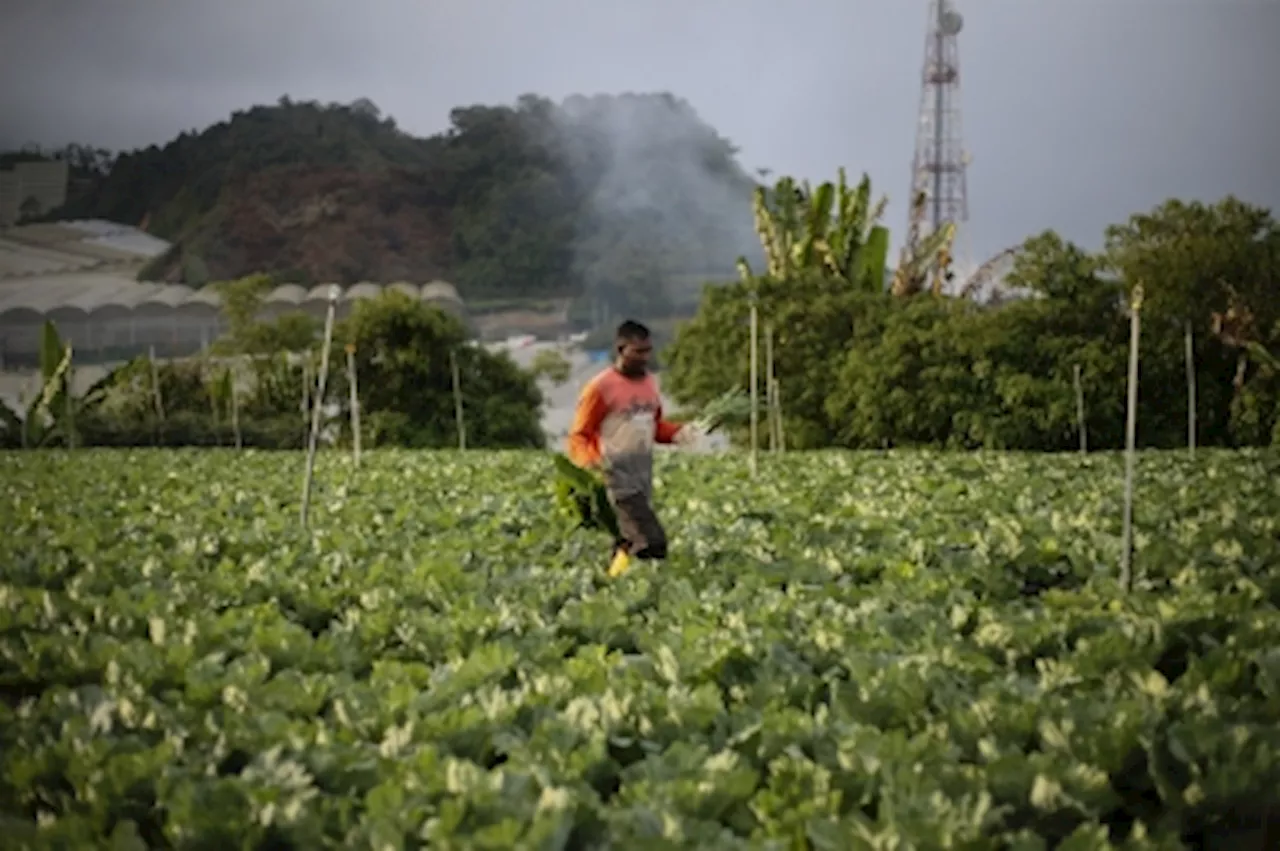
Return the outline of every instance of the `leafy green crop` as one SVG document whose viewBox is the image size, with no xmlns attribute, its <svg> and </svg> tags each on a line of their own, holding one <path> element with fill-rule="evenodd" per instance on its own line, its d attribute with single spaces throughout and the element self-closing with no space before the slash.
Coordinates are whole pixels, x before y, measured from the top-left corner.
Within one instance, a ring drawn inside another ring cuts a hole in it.
<svg viewBox="0 0 1280 851">
<path fill-rule="evenodd" d="M 1152 454 L 1141 457 L 1135 590 L 1124 598 L 1117 591 L 1121 464 L 1118 457 L 840 453 L 764 456 L 752 481 L 741 457 L 659 456 L 657 492 L 673 555 L 609 582 L 599 534 L 566 534 L 554 517 L 555 485 L 543 453 L 371 452 L 357 473 L 341 455 L 320 455 L 311 532 L 296 529 L 297 455 L 155 450 L 0 453 L 0 814 L 7 848 L 892 849 L 1260 849 L 1275 841 L 1280 778 L 1280 460 L 1275 453 Z"/>
<path fill-rule="evenodd" d="M 564 455 L 554 454 L 553 458 L 556 476 L 556 498 L 559 509 L 577 528 L 590 529 L 603 529 L 616 539 L 619 534 L 616 514 L 609 500 L 603 479 L 600 475 L 577 466 Z"/>
<path fill-rule="evenodd" d="M 695 423 L 702 432 L 708 434 L 726 425 L 740 425 L 749 421 L 751 410 L 751 400 L 749 395 L 740 390 L 730 390 L 703 406 Z"/>
</svg>

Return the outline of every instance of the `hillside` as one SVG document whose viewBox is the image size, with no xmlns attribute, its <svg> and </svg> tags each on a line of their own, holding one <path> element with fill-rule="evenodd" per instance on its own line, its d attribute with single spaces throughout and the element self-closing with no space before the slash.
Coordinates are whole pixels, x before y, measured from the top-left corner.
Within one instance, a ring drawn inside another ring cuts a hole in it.
<svg viewBox="0 0 1280 851">
<path fill-rule="evenodd" d="M 569 98 L 561 104 L 527 95 L 512 106 L 469 106 L 452 110 L 448 131 L 422 139 L 406 134 L 367 100 L 344 106 L 290 102 L 254 107 L 196 134 L 184 134 L 166 145 L 119 155 L 106 173 L 57 212 L 59 217 L 100 218 L 135 224 L 176 244 L 173 250 L 144 270 L 146 279 L 196 285 L 262 271 L 302 283 L 449 279 L 470 300 L 580 296 L 578 312 L 662 309 L 689 296 L 694 280 L 731 276 L 736 256 L 758 252 L 750 211 L 751 180 L 735 160 L 735 150 L 680 99 L 663 94 Z"/>
</svg>

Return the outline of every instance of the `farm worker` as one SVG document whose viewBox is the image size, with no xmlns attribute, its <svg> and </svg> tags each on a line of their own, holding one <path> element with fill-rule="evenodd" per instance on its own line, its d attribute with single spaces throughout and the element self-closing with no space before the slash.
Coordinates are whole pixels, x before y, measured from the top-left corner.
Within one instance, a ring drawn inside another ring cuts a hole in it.
<svg viewBox="0 0 1280 851">
<path fill-rule="evenodd" d="M 633 558 L 661 560 L 667 556 L 667 536 L 652 507 L 652 469 L 654 444 L 688 444 L 697 441 L 698 429 L 664 420 L 656 378 L 647 370 L 653 347 L 648 329 L 639 322 L 626 320 L 616 330 L 614 363 L 587 382 L 581 392 L 567 442 L 567 456 L 580 467 L 602 470 L 609 499 L 617 517 L 620 538 L 614 544 L 608 575 L 614 577 L 624 574 Z"/>
</svg>

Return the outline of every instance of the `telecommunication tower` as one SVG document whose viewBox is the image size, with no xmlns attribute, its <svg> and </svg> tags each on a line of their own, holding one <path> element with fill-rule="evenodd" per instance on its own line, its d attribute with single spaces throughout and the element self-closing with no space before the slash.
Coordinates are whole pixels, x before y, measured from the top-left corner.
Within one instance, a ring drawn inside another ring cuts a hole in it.
<svg viewBox="0 0 1280 851">
<path fill-rule="evenodd" d="M 912 172 L 910 215 L 908 223 L 908 240 L 913 243 L 950 222 L 955 224 L 957 231 L 956 245 L 962 244 L 963 223 L 968 219 L 966 168 L 970 159 L 963 145 L 960 102 L 958 35 L 963 27 L 963 18 L 948 0 L 931 0 L 929 10 L 929 29 L 926 37 L 919 116 Z"/>
</svg>

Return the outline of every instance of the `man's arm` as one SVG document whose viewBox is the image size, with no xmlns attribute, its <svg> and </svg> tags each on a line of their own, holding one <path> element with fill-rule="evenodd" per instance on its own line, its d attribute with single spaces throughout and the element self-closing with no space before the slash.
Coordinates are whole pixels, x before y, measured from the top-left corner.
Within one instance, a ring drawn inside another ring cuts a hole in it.
<svg viewBox="0 0 1280 851">
<path fill-rule="evenodd" d="M 599 429 L 608 411 L 596 381 L 591 381 L 584 388 L 579 398 L 567 441 L 567 453 L 570 460 L 580 467 L 591 467 L 599 464 L 601 459 Z"/>
<path fill-rule="evenodd" d="M 657 443 L 664 444 L 671 444 L 677 442 L 677 436 L 683 427 L 683 424 L 673 422 L 663 419 L 663 412 L 660 405 L 655 413 L 655 439 Z"/>
</svg>

